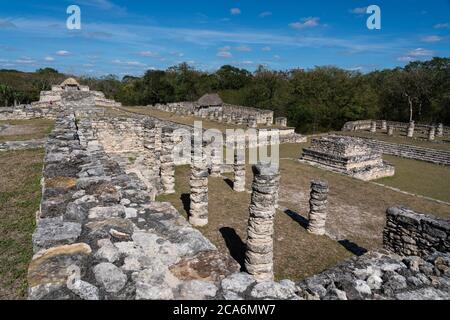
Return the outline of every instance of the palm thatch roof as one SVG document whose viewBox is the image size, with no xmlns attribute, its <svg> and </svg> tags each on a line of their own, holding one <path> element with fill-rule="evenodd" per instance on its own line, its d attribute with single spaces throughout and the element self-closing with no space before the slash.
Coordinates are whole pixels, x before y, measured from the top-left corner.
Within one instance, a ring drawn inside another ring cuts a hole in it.
<svg viewBox="0 0 450 320">
<path fill-rule="evenodd" d="M 79 86 L 79 83 L 73 78 L 69 78 L 67 79 L 63 82 L 61 84 L 62 88 L 64 86 Z"/>
<path fill-rule="evenodd" d="M 216 93 L 212 94 L 206 94 L 199 99 L 198 102 L 200 105 L 201 106 L 215 106 L 222 105 L 223 103 L 222 98 L 221 100 L 220 96 Z"/>
</svg>

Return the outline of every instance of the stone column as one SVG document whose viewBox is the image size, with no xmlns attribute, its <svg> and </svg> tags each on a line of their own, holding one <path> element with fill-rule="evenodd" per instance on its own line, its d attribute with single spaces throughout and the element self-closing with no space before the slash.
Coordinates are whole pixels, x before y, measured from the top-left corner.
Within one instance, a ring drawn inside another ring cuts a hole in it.
<svg viewBox="0 0 450 320">
<path fill-rule="evenodd" d="M 190 184 L 191 191 L 190 198 L 190 211 L 189 222 L 194 226 L 200 227 L 208 224 L 208 171 L 206 158 L 201 150 L 195 153 L 195 148 L 194 146 L 192 156 Z"/>
<path fill-rule="evenodd" d="M 437 136 L 439 137 L 443 137 L 444 129 L 443 123 L 439 123 L 437 129 Z"/>
<path fill-rule="evenodd" d="M 412 138 L 414 135 L 415 128 L 415 124 L 414 121 L 411 121 L 409 124 L 407 131 L 407 137 Z"/>
<path fill-rule="evenodd" d="M 435 139 L 436 128 L 435 126 L 431 126 L 429 129 L 428 138 L 429 141 L 434 141 Z"/>
<path fill-rule="evenodd" d="M 372 133 L 376 133 L 377 129 L 377 125 L 376 121 L 372 121 L 371 123 L 371 127 L 370 132 Z"/>
<path fill-rule="evenodd" d="M 388 136 L 393 136 L 394 134 L 394 127 L 393 125 L 389 125 L 388 130 Z"/>
<path fill-rule="evenodd" d="M 326 230 L 327 207 L 328 199 L 327 201 L 329 189 L 327 181 L 322 181 L 318 180 L 311 182 L 310 207 L 309 218 L 308 231 L 313 234 L 320 235 L 324 235 Z"/>
<path fill-rule="evenodd" d="M 245 192 L 246 176 L 245 156 L 240 155 L 239 151 L 234 156 L 234 178 L 233 187 L 234 191 L 239 192 Z"/>
<path fill-rule="evenodd" d="M 287 127 L 287 118 L 283 117 L 279 117 L 278 119 L 277 117 L 275 121 L 277 126 L 283 127 Z"/>
<path fill-rule="evenodd" d="M 258 127 L 257 120 L 255 117 L 249 117 L 248 120 L 248 126 L 251 128 L 256 128 Z"/>
<path fill-rule="evenodd" d="M 262 165 L 255 165 L 253 168 L 254 178 L 252 188 L 253 189 L 251 203 L 249 210 L 250 217 L 249 218 L 247 232 L 247 242 L 245 262 L 245 266 L 248 273 L 254 276 L 257 281 L 270 281 L 274 279 L 273 266 L 273 241 L 274 225 L 276 194 L 279 188 L 280 175 L 276 166 Z"/>
<path fill-rule="evenodd" d="M 175 193 L 175 168 L 173 151 L 174 149 L 173 132 L 173 128 L 169 127 L 165 127 L 162 129 L 161 142 L 162 140 L 161 158 L 161 165 L 160 172 L 161 182 L 164 190 L 164 194 L 171 194 Z"/>
<path fill-rule="evenodd" d="M 211 153 L 211 164 L 210 175 L 213 177 L 220 177 L 221 175 L 222 167 L 220 150 L 219 150 L 216 148 L 212 148 Z"/>
<path fill-rule="evenodd" d="M 387 122 L 386 120 L 382 120 L 381 125 L 381 130 L 386 131 L 387 129 Z"/>
</svg>

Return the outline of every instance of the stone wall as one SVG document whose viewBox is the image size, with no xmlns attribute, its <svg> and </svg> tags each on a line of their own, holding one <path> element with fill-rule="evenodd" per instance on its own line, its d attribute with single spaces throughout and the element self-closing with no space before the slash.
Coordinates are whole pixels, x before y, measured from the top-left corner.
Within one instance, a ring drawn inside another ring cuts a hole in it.
<svg viewBox="0 0 450 320">
<path fill-rule="evenodd" d="M 367 138 L 354 138 L 363 142 L 368 145 L 375 150 L 381 153 L 391 155 L 412 159 L 423 161 L 446 166 L 450 165 L 450 152 L 448 151 L 435 149 L 416 146 L 412 145 L 391 143 L 373 139 Z"/>
<path fill-rule="evenodd" d="M 273 111 L 233 105 L 225 104 L 218 106 L 202 107 L 196 102 L 177 102 L 179 103 L 159 104 L 148 106 L 163 111 L 170 112 L 182 115 L 196 116 L 215 121 L 226 123 L 230 123 L 238 125 L 250 125 L 254 120 L 258 124 L 264 124 L 273 125 Z"/>
<path fill-rule="evenodd" d="M 383 240 L 385 248 L 397 254 L 408 256 L 427 256 L 435 251 L 446 252 L 450 252 L 450 221 L 436 218 L 436 217 L 415 212 L 403 207 L 395 207 L 387 209 L 387 221 L 383 236 Z"/>
<path fill-rule="evenodd" d="M 351 121 L 344 124 L 342 131 L 370 131 L 373 120 L 360 120 L 358 121 Z M 383 127 L 383 122 L 385 121 L 387 127 L 391 126 L 394 130 L 399 132 L 406 133 L 408 129 L 409 123 L 391 121 L 380 120 L 376 121 L 378 131 L 379 130 L 385 130 Z M 415 134 L 428 135 L 431 126 L 435 127 L 438 125 L 420 124 L 415 123 Z M 450 137 L 450 127 L 444 125 L 443 129 L 443 133 L 445 137 Z"/>
<path fill-rule="evenodd" d="M 21 105 L 14 107 L 0 108 L 0 121 L 17 120 L 27 120 L 39 118 L 55 119 L 58 113 L 62 111 L 62 109 L 55 105 L 54 107 L 46 105 L 42 107 L 36 107 L 32 105 Z"/>
</svg>

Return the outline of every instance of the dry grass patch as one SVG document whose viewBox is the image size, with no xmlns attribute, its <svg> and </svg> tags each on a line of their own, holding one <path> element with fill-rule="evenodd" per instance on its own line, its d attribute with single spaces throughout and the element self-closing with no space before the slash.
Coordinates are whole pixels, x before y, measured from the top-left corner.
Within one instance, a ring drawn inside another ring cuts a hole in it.
<svg viewBox="0 0 450 320">
<path fill-rule="evenodd" d="M 33 119 L 31 120 L 18 120 L 0 121 L 0 125 L 8 125 L 10 126 L 0 132 L 0 142 L 11 141 L 23 141 L 35 139 L 41 139 L 46 137 L 52 130 L 54 125 L 54 121 L 47 119 Z"/>
<path fill-rule="evenodd" d="M 32 256 L 32 234 L 35 228 L 35 213 L 39 209 L 41 193 L 40 180 L 44 153 L 43 149 L 0 153 L 0 207 L 0 299 L 24 299 L 27 294 L 27 282 L 26 278 L 28 265 Z"/>
</svg>

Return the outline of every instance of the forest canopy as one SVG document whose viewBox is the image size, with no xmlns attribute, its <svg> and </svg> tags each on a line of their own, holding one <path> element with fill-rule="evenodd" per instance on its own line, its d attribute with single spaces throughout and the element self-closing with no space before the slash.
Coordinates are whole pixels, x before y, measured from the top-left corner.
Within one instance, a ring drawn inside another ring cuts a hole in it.
<svg viewBox="0 0 450 320">
<path fill-rule="evenodd" d="M 215 72 L 206 72 L 198 70 L 185 63 L 162 70 L 148 70 L 142 77 L 126 76 L 121 79 L 113 75 L 97 78 L 84 77 L 78 78 L 81 83 L 89 86 L 94 90 L 101 90 L 109 97 L 130 106 L 196 100 L 205 93 L 218 92 L 225 102 L 245 106 L 274 110 L 276 116 L 287 116 L 290 124 L 302 133 L 319 132 L 340 129 L 346 121 L 365 119 L 383 119 L 406 122 L 412 120 L 421 123 L 435 123 L 442 122 L 450 126 L 450 58 L 433 58 L 432 60 L 411 62 L 403 68 L 387 69 L 366 73 L 350 71 L 331 66 L 279 71 L 271 70 L 261 66 L 254 72 L 228 65 L 223 66 Z M 0 70 L 0 106 L 28 103 L 38 100 L 40 90 L 50 90 L 52 84 L 59 84 L 68 76 L 50 68 L 44 68 L 32 73 L 26 73 L 13 70 Z"/>
</svg>

